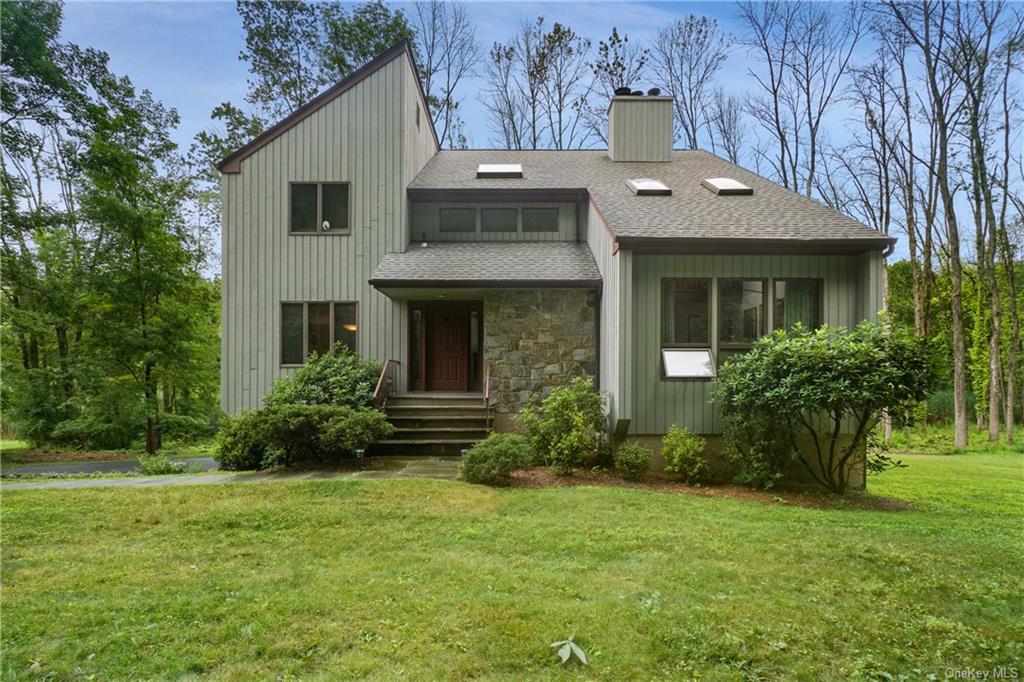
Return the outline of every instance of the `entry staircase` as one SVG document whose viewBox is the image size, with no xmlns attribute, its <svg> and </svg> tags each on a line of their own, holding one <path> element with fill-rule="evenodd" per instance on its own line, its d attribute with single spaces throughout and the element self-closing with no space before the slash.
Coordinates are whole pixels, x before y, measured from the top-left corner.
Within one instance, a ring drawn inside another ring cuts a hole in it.
<svg viewBox="0 0 1024 682">
<path fill-rule="evenodd" d="M 374 444 L 371 449 L 373 455 L 425 456 L 456 456 L 487 436 L 491 428 L 488 390 L 482 393 L 460 393 L 424 392 L 392 394 L 385 388 L 377 401 L 396 430 L 391 436 Z M 485 366 L 483 386 L 488 386 L 489 373 Z"/>
</svg>

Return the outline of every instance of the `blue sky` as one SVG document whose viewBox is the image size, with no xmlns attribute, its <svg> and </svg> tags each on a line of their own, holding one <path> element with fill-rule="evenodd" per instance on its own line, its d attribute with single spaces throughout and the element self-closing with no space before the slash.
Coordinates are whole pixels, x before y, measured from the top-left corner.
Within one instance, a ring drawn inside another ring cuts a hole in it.
<svg viewBox="0 0 1024 682">
<path fill-rule="evenodd" d="M 183 117 L 177 140 L 185 147 L 195 134 L 209 125 L 209 111 L 222 100 L 243 104 L 247 72 L 238 55 L 243 46 L 243 33 L 234 2 L 68 2 L 65 7 L 63 32 L 65 40 L 109 52 L 113 71 L 130 77 L 137 87 L 150 89 L 162 102 L 175 107 Z M 692 13 L 714 17 L 727 30 L 735 30 L 735 6 L 731 3 L 673 3 L 569 2 L 527 3 L 509 2 L 472 2 L 467 7 L 476 24 L 478 38 L 485 49 L 497 40 L 506 41 L 519 23 L 543 15 L 549 24 L 558 21 L 595 40 L 606 38 L 613 26 L 637 39 L 651 39 L 658 26 L 672 19 Z M 468 82 L 463 104 L 467 133 L 473 146 L 488 146 L 488 125 L 475 95 L 479 85 Z M 738 47 L 721 72 L 722 84 L 742 83 L 746 73 L 746 57 Z M 392 3 L 397 7 L 412 8 L 408 3 Z"/>
</svg>

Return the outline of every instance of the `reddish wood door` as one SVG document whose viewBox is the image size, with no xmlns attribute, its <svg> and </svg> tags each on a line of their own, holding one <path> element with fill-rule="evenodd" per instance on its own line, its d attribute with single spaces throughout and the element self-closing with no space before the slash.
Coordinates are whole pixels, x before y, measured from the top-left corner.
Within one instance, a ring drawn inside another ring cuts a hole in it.
<svg viewBox="0 0 1024 682">
<path fill-rule="evenodd" d="M 469 306 L 459 303 L 433 304 L 429 313 L 427 327 L 427 365 L 426 390 L 439 391 L 467 391 L 468 385 Z"/>
</svg>

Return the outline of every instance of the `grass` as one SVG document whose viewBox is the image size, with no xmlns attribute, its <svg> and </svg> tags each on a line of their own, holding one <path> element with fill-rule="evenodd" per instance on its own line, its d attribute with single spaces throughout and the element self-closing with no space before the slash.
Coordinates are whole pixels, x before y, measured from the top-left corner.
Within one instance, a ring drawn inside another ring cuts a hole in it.
<svg viewBox="0 0 1024 682">
<path fill-rule="evenodd" d="M 945 678 L 946 668 L 1016 666 L 1023 658 L 1024 558 L 1020 552 L 1024 455 L 1003 451 L 969 455 L 908 457 L 909 466 L 870 481 L 873 492 L 914 501 L 915 511 L 892 512 L 807 508 L 613 488 L 493 489 L 452 482 L 403 479 L 64 491 L 4 491 L 3 498 L 3 678 L 213 678 L 483 678 L 728 679 Z M 588 652 L 590 667 L 559 666 L 549 644 L 571 635 Z"/>
<path fill-rule="evenodd" d="M 946 425 L 919 424 L 910 429 L 894 429 L 890 446 L 896 452 L 954 454 L 954 430 L 952 424 Z M 971 423 L 968 427 L 968 452 L 998 452 L 1009 448 L 1018 452 L 1024 452 L 1024 425 L 1018 425 L 1016 436 L 1016 443 L 1008 446 L 1005 442 L 1005 431 L 1001 433 L 1001 442 L 992 443 L 988 441 L 987 429 L 979 429 Z"/>
</svg>

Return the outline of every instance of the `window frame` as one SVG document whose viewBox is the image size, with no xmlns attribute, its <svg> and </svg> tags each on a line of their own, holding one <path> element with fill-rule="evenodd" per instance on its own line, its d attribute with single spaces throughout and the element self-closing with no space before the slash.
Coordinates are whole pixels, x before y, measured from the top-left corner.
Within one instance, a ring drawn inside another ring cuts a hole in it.
<svg viewBox="0 0 1024 682">
<path fill-rule="evenodd" d="M 819 324 L 813 329 L 817 329 L 825 325 L 825 279 L 822 277 L 780 277 L 771 279 L 771 301 L 772 323 L 772 332 L 785 328 L 780 326 L 776 310 L 777 296 L 776 284 L 780 282 L 817 282 L 818 307 L 817 313 L 819 320 Z"/>
<path fill-rule="evenodd" d="M 717 277 L 716 282 L 717 295 L 716 320 L 716 338 L 718 345 L 718 350 L 750 350 L 757 341 L 769 333 L 768 317 L 770 313 L 768 297 L 770 278 L 748 277 Z M 724 316 L 722 311 L 723 303 L 721 288 L 723 283 L 730 282 L 751 282 L 759 280 L 762 284 L 762 293 L 763 325 L 754 341 L 748 342 L 722 341 L 722 330 L 721 326 Z"/>
<path fill-rule="evenodd" d="M 561 215 L 560 206 L 521 206 L 519 212 L 519 226 L 521 234 L 546 234 L 559 233 L 561 226 Z M 527 229 L 526 216 L 526 211 L 554 211 L 555 214 L 554 229 Z"/>
<path fill-rule="evenodd" d="M 359 323 L 359 302 L 354 300 L 313 300 L 309 301 L 295 300 L 281 300 L 279 306 L 279 361 L 281 368 L 297 368 L 305 365 L 309 354 L 309 304 L 329 304 L 328 326 L 330 338 L 329 348 L 333 348 L 337 342 L 335 336 L 335 310 L 337 305 L 354 305 L 357 329 L 354 333 L 356 348 L 353 352 L 358 352 L 361 325 Z M 285 348 L 283 340 L 284 327 L 283 323 L 284 315 L 284 309 L 285 305 L 302 305 L 302 363 L 284 363 Z"/>
<path fill-rule="evenodd" d="M 289 181 L 287 211 L 288 209 L 288 236 L 349 236 L 352 232 L 352 221 L 353 207 L 351 185 L 351 181 Z M 317 213 L 316 227 L 315 231 L 295 231 L 292 221 L 292 211 L 293 191 L 295 185 L 315 185 L 317 189 L 316 209 Z M 347 198 L 347 226 L 343 229 L 334 228 L 327 231 L 322 230 L 323 216 L 323 185 L 341 185 L 346 186 Z"/>
<path fill-rule="evenodd" d="M 447 206 L 439 208 L 437 228 L 439 234 L 480 234 L 480 214 L 479 207 L 475 206 L 471 207 L 461 206 Z M 447 229 L 444 227 L 443 216 L 446 211 L 455 211 L 468 212 L 472 211 L 474 216 L 474 221 L 472 229 L 465 230 L 461 229 Z"/>
<path fill-rule="evenodd" d="M 708 338 L 707 342 L 675 342 L 669 343 L 664 341 L 666 320 L 662 318 L 659 338 L 660 348 L 705 348 L 712 349 L 713 341 L 715 335 L 712 327 L 714 278 L 710 277 L 662 277 L 659 295 L 663 298 L 659 302 L 659 312 L 664 313 L 664 305 L 665 285 L 666 281 L 687 280 L 706 283 L 707 287 L 707 294 Z"/>
</svg>

